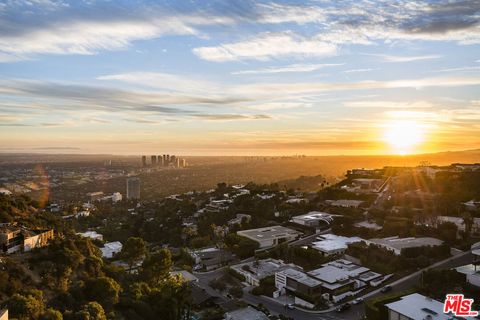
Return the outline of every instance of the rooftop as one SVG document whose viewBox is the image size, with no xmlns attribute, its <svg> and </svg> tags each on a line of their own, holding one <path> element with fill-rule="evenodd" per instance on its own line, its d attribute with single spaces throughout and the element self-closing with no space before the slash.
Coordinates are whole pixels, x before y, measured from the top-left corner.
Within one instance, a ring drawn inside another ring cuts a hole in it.
<svg viewBox="0 0 480 320">
<path fill-rule="evenodd" d="M 381 275 L 373 272 L 369 269 L 355 264 L 347 260 L 340 259 L 325 264 L 320 268 L 308 272 L 308 274 L 315 278 L 320 280 L 331 284 L 337 282 L 342 282 L 354 277 L 358 277 L 359 275 L 365 273 L 370 272 L 373 274 L 369 274 L 366 281 L 368 281 L 377 277 Z"/>
<path fill-rule="evenodd" d="M 244 272 L 248 272 L 256 276 L 261 279 L 268 276 L 272 275 L 279 271 L 283 268 L 292 267 L 288 264 L 285 264 L 282 260 L 278 260 L 269 258 L 270 259 L 266 259 L 255 261 L 243 263 L 232 266 L 232 268 L 236 269 L 240 269 Z M 245 266 L 248 266 L 248 271 L 242 268 Z"/>
<path fill-rule="evenodd" d="M 309 276 L 305 273 L 292 268 L 290 268 L 280 272 L 289 278 L 293 279 L 298 282 L 303 284 L 309 287 L 315 287 L 322 284 L 322 282 Z"/>
<path fill-rule="evenodd" d="M 295 219 L 310 220 L 316 220 L 331 219 L 332 217 L 332 215 L 328 213 L 316 211 L 312 211 L 306 214 L 296 216 L 292 217 Z"/>
<path fill-rule="evenodd" d="M 456 268 L 456 271 L 460 273 L 468 275 L 472 275 L 475 274 L 480 275 L 480 267 L 479 265 L 469 264 L 467 265 L 461 266 Z"/>
<path fill-rule="evenodd" d="M 326 204 L 327 203 L 333 206 L 346 207 L 356 207 L 362 204 L 365 201 L 357 200 L 352 200 L 342 199 L 340 200 L 326 200 Z"/>
<path fill-rule="evenodd" d="M 451 319 L 451 316 L 443 313 L 443 303 L 419 294 L 415 293 L 402 297 L 401 300 L 386 304 L 386 307 L 407 317 L 413 319 L 427 319 L 427 316 L 430 315 L 431 319 L 440 320 L 446 320 Z"/>
<path fill-rule="evenodd" d="M 123 246 L 119 241 L 114 241 L 116 242 L 111 242 L 105 243 L 103 248 L 100 248 L 103 257 L 110 258 L 112 257 L 114 253 L 117 253 L 121 251 Z"/>
<path fill-rule="evenodd" d="M 427 237 L 423 237 L 417 238 L 413 237 L 407 238 L 400 238 L 397 236 L 393 237 L 383 238 L 377 238 L 369 239 L 368 241 L 375 244 L 392 247 L 393 248 L 399 250 L 406 248 L 426 246 L 438 246 L 443 244 L 443 241 L 435 238 Z"/>
<path fill-rule="evenodd" d="M 273 227 L 268 227 L 238 231 L 237 234 L 253 239 L 259 240 L 272 239 L 283 237 L 287 235 L 292 235 L 294 236 L 301 235 L 301 233 L 295 230 L 291 229 L 281 226 L 271 226 Z"/>
<path fill-rule="evenodd" d="M 77 233 L 77 235 L 79 235 L 83 237 L 85 237 L 96 240 L 103 240 L 103 235 L 98 233 L 95 231 L 87 231 L 83 233 Z"/>
<path fill-rule="evenodd" d="M 317 237 L 317 241 L 311 243 L 313 248 L 323 252 L 335 251 L 336 250 L 346 249 L 348 246 L 348 244 L 363 241 L 363 239 L 356 237 L 349 237 L 339 236 L 332 234 L 324 234 Z"/>
<path fill-rule="evenodd" d="M 229 312 L 225 314 L 225 319 L 228 320 L 242 320 L 246 319 L 253 320 L 268 320 L 268 318 L 264 313 L 257 310 L 250 306 L 246 306 L 248 307 Z"/>
</svg>

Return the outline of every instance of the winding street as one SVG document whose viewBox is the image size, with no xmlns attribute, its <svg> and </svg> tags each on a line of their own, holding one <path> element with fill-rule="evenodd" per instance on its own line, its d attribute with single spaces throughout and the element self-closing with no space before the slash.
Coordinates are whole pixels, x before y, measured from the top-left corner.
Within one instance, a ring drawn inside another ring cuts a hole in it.
<svg viewBox="0 0 480 320">
<path fill-rule="evenodd" d="M 290 310 L 285 308 L 284 304 L 272 298 L 261 296 L 256 296 L 249 293 L 245 288 L 242 300 L 252 305 L 256 306 L 261 303 L 273 314 L 278 315 L 282 314 L 293 318 L 296 320 L 311 320 L 315 319 L 320 320 L 359 320 L 364 318 L 364 308 L 363 304 L 352 306 L 352 308 L 341 313 L 337 313 L 335 310 L 319 311 L 310 311 L 299 309 Z M 469 250 L 466 252 L 462 252 L 449 258 L 436 263 L 426 268 L 417 271 L 405 277 L 390 283 L 394 292 L 408 289 L 414 286 L 420 282 L 422 272 L 429 269 L 447 269 L 457 267 L 471 262 L 472 256 Z M 195 276 L 199 279 L 198 285 L 204 289 L 210 294 L 221 298 L 226 301 L 230 299 L 223 294 L 213 289 L 209 286 L 209 282 L 214 279 L 221 277 L 225 268 L 221 268 L 208 272 L 195 272 Z M 380 288 L 361 296 L 365 299 L 371 298 L 382 294 Z"/>
</svg>

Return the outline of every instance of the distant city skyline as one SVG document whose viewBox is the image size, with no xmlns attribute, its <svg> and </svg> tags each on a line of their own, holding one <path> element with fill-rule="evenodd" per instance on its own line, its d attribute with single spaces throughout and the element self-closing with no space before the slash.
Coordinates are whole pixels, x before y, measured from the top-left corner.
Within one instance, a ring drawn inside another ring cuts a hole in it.
<svg viewBox="0 0 480 320">
<path fill-rule="evenodd" d="M 295 1 L 67 1 L 46 0 L 3 2 L 0 6 L 0 152 L 77 153 L 135 155 L 164 153 L 189 155 L 362 155 L 423 153 L 480 148 L 480 2 L 476 1 Z"/>
</svg>

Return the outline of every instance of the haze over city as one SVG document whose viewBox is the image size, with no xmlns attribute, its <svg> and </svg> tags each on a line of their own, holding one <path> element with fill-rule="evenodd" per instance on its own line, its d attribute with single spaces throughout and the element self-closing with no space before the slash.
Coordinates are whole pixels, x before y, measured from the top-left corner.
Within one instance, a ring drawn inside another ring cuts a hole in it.
<svg viewBox="0 0 480 320">
<path fill-rule="evenodd" d="M 480 30 L 478 19 L 480 5 L 477 1 L 202 1 L 7 1 L 0 4 L 0 152 L 114 154 L 148 154 L 163 150 L 173 153 L 193 155 L 272 155 L 295 154 L 320 155 L 398 155 L 472 149 L 480 147 L 480 58 L 479 54 Z"/>
</svg>

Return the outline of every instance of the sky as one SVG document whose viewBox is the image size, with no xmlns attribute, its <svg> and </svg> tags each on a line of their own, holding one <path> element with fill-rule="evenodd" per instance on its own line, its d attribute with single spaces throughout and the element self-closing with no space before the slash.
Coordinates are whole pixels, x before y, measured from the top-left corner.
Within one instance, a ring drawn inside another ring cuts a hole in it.
<svg viewBox="0 0 480 320">
<path fill-rule="evenodd" d="M 187 155 L 271 155 L 404 154 L 480 148 L 480 1 L 347 0 L 343 1 L 252 1 L 246 0 L 202 1 L 106 1 L 2 0 L 0 4 L 0 152 L 151 154 L 171 153 Z"/>
</svg>

